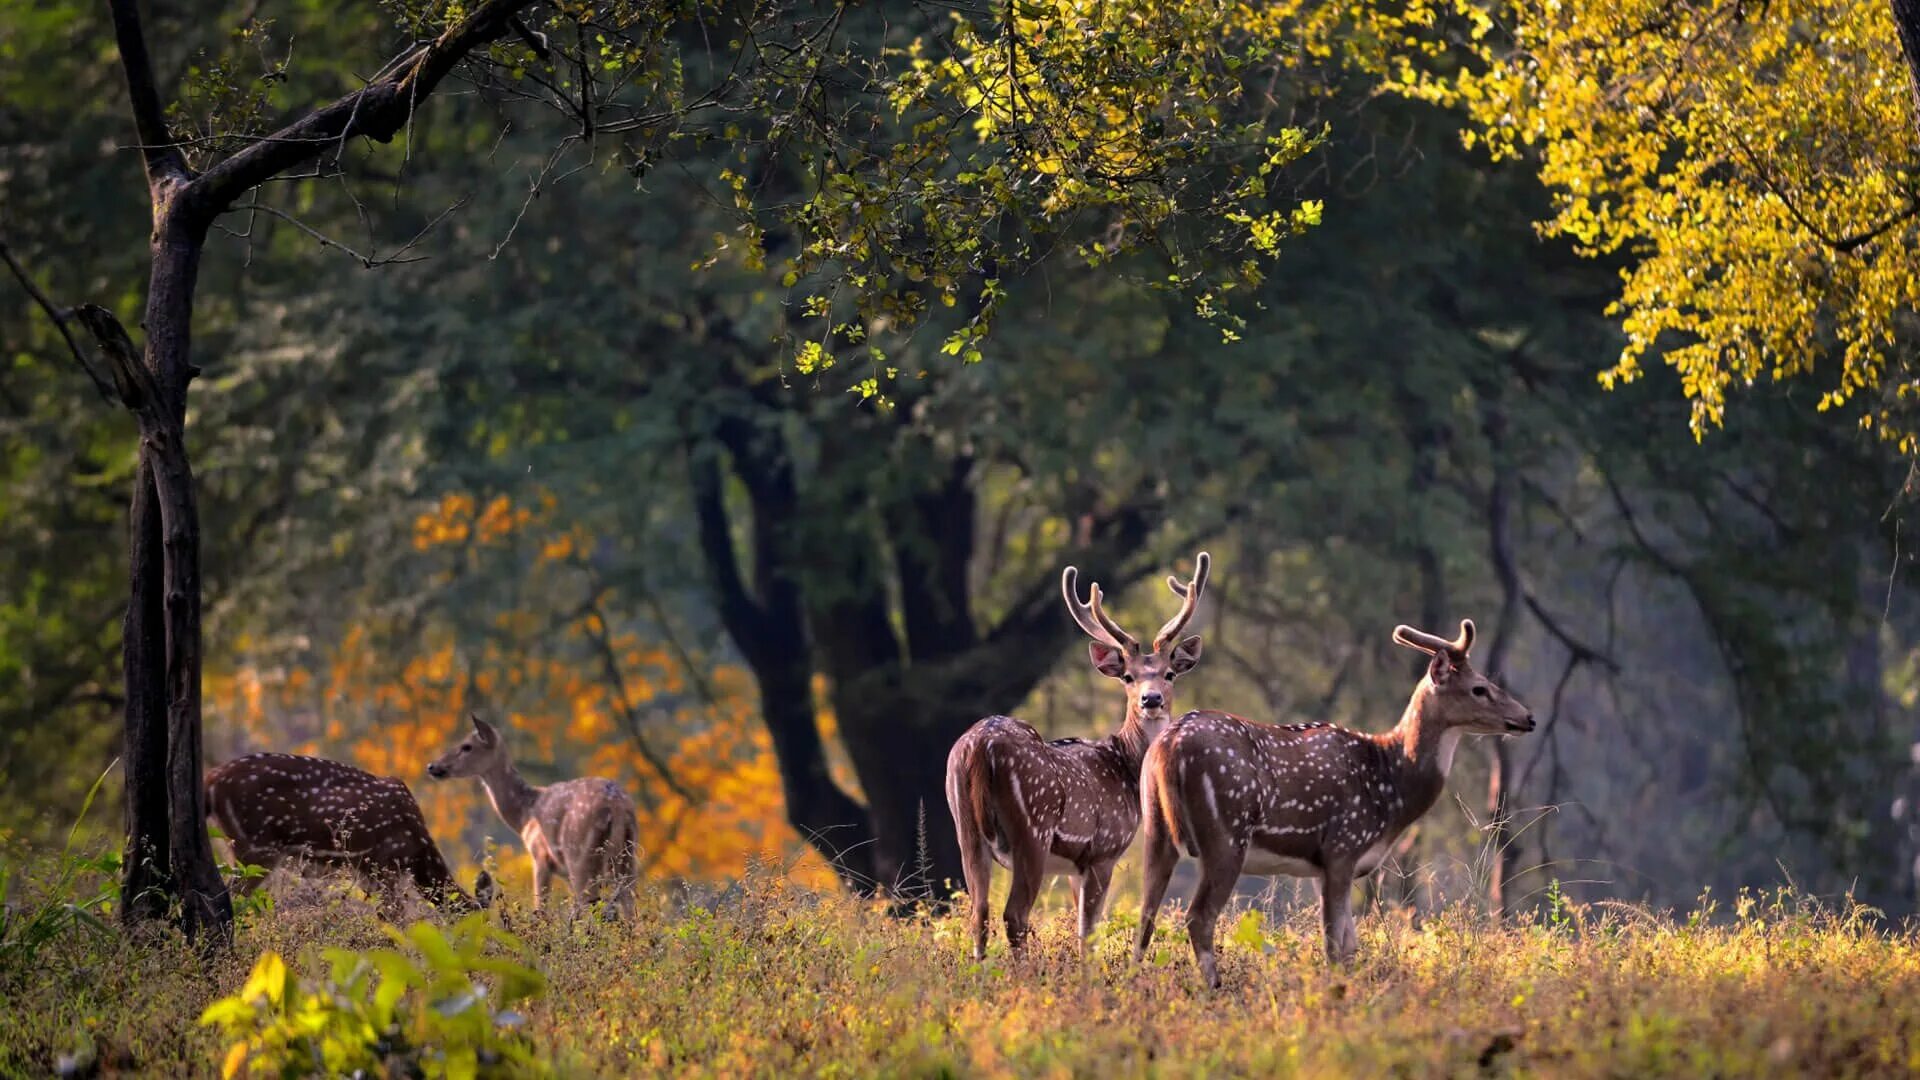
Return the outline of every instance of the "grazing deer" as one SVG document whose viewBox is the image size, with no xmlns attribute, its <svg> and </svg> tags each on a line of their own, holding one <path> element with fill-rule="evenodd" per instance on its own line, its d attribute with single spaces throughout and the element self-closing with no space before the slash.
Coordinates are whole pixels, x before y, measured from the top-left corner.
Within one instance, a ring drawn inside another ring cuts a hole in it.
<svg viewBox="0 0 1920 1080">
<path fill-rule="evenodd" d="M 1131 844 L 1139 824 L 1138 782 L 1142 754 L 1172 712 L 1172 681 L 1195 666 L 1203 649 L 1199 635 L 1174 643 L 1193 615 L 1209 574 L 1210 556 L 1201 551 L 1190 583 L 1168 577 L 1169 586 L 1184 602 L 1146 649 L 1103 611 L 1100 586 L 1092 582 L 1087 603 L 1078 600 L 1076 567 L 1064 568 L 1061 589 L 1074 620 L 1091 639 L 1090 656 L 1096 671 L 1125 683 L 1127 708 L 1118 731 L 1097 743 L 1071 738 L 1047 742 L 1029 725 L 1004 715 L 984 718 L 962 735 L 949 752 L 946 783 L 949 806 L 957 829 L 965 882 L 971 901 L 970 928 L 975 959 L 984 957 L 992 860 L 1011 869 L 1013 877 L 1004 915 L 1009 944 L 1019 950 L 1027 937 L 1031 909 L 1046 875 L 1065 872 L 1075 879 L 1079 933 L 1083 943 L 1102 914 L 1115 862 Z"/>
<path fill-rule="evenodd" d="M 463 911 L 487 907 L 494 896 L 494 882 L 484 870 L 475 882 L 475 899 L 459 889 L 429 832 L 419 805 L 403 782 L 391 777 L 379 777 L 335 760 L 278 753 L 253 753 L 210 769 L 204 780 L 208 816 L 231 842 L 236 862 L 272 869 L 291 859 L 346 869 L 390 911 L 397 900 L 397 884 L 406 879 L 433 905 Z M 245 894 L 259 886 L 260 878 L 246 878 L 234 886 Z"/>
<path fill-rule="evenodd" d="M 1453 642 L 1403 625 L 1393 631 L 1394 642 L 1430 654 L 1431 661 L 1394 730 L 1372 735 L 1320 723 L 1276 726 L 1213 711 L 1190 712 L 1171 724 L 1146 752 L 1140 788 L 1146 851 L 1143 906 L 1134 956 L 1144 955 L 1174 866 L 1182 852 L 1199 858 L 1202 873 L 1186 924 L 1198 966 L 1208 986 L 1219 987 L 1214 944 L 1215 923 L 1242 873 L 1320 878 L 1326 951 L 1334 962 L 1349 962 L 1358 946 L 1349 896 L 1354 879 L 1373 873 L 1400 835 L 1433 805 L 1442 791 L 1461 735 L 1523 733 L 1535 729 L 1530 709 L 1469 666 L 1474 623 L 1464 619 Z"/>
<path fill-rule="evenodd" d="M 635 805 L 618 783 L 600 778 L 578 778 L 540 787 L 527 783 L 516 770 L 499 731 L 475 714 L 471 716 L 472 730 L 453 749 L 426 767 L 432 778 L 477 777 L 497 813 L 520 836 L 533 862 L 534 909 L 540 910 L 555 872 L 567 879 L 576 911 L 601 898 L 603 889 L 611 889 L 611 901 L 622 916 L 632 917 L 635 903 L 637 827 Z"/>
</svg>

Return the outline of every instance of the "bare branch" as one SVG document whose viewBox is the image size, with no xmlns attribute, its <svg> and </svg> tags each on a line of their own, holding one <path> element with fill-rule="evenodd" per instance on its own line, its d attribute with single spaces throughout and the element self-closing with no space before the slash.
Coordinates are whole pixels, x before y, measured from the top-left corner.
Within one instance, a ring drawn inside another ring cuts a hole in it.
<svg viewBox="0 0 1920 1080">
<path fill-rule="evenodd" d="M 36 304 L 44 310 L 65 341 L 77 363 L 90 379 L 103 400 L 112 403 L 117 400 L 112 388 L 90 363 L 83 349 L 68 327 L 72 314 L 67 310 L 58 308 L 40 289 L 17 260 L 4 240 L 0 238 L 0 259 L 4 261 Z"/>
<path fill-rule="evenodd" d="M 415 109 L 469 53 L 512 31 L 510 21 L 533 0 L 488 0 L 426 47 L 403 53 L 367 86 L 319 109 L 218 164 L 193 181 L 187 194 L 201 220 L 207 222 L 230 207 L 243 193 L 277 175 L 318 155 L 325 146 L 361 136 L 387 142 L 409 124 Z M 144 143 L 164 142 L 164 135 L 153 139 L 143 134 Z M 116 12 L 121 4 L 132 0 L 116 0 Z"/>
</svg>

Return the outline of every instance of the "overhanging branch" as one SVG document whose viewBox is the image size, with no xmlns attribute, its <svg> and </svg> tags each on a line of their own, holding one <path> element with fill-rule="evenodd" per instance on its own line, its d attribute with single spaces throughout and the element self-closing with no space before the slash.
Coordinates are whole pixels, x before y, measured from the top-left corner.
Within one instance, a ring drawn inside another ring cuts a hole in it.
<svg viewBox="0 0 1920 1080">
<path fill-rule="evenodd" d="M 324 148 L 352 138 L 365 137 L 385 142 L 402 130 L 418 106 L 469 53 L 511 32 L 514 19 L 534 0 L 489 0 L 426 46 L 414 49 L 383 69 L 384 73 L 369 85 L 311 113 L 217 164 L 192 182 L 186 195 L 197 218 L 207 224 L 248 190 L 321 153 Z M 143 129 L 143 142 L 155 143 Z M 132 0 L 116 0 L 117 7 Z"/>
</svg>

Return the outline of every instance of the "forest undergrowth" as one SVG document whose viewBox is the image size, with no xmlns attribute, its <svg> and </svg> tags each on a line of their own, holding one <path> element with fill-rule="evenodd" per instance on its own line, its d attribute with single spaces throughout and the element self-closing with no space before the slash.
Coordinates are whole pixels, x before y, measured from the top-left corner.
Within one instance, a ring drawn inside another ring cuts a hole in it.
<svg viewBox="0 0 1920 1080">
<path fill-rule="evenodd" d="M 640 918 L 626 926 L 532 911 L 523 893 L 465 921 L 431 917 L 396 928 L 349 886 L 275 878 L 245 907 L 232 948 L 204 956 L 171 934 L 132 938 L 112 919 L 112 857 L 16 856 L 6 870 L 0 938 L 0 1075 L 298 1075 L 366 1069 L 368 1075 L 1107 1076 L 1536 1074 L 1557 1076 L 1686 1075 L 1910 1075 L 1920 1067 L 1920 941 L 1859 906 L 1779 890 L 1669 914 L 1623 904 L 1579 905 L 1552 895 L 1537 911 L 1500 924 L 1464 902 L 1417 919 L 1410 911 L 1377 907 L 1362 915 L 1360 959 L 1348 970 L 1324 963 L 1313 905 L 1236 906 L 1222 920 L 1224 990 L 1210 994 L 1197 983 L 1179 911 L 1168 912 L 1144 963 L 1132 963 L 1133 901 L 1123 893 L 1082 956 L 1063 887 L 1051 890 L 1033 950 L 1016 958 L 998 934 L 984 964 L 968 958 L 962 917 L 897 918 L 875 903 L 809 890 L 770 870 L 720 891 L 643 884 Z"/>
</svg>

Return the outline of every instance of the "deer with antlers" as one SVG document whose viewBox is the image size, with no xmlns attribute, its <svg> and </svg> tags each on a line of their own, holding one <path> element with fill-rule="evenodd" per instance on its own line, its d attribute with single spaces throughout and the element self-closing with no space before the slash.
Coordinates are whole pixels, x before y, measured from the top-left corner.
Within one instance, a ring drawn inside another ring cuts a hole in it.
<svg viewBox="0 0 1920 1080">
<path fill-rule="evenodd" d="M 975 959 L 985 956 L 992 861 L 1008 867 L 1014 876 L 1003 916 L 1010 946 L 1020 950 L 1028 934 L 1031 910 L 1046 875 L 1065 873 L 1075 880 L 1079 934 L 1084 942 L 1102 914 L 1115 863 L 1132 842 L 1139 825 L 1138 783 L 1142 755 L 1171 713 L 1174 680 L 1194 667 L 1202 652 L 1200 636 L 1177 639 L 1194 614 L 1209 573 L 1210 555 L 1200 552 L 1192 581 L 1167 580 L 1183 605 L 1145 648 L 1103 611 L 1100 585 L 1091 582 L 1087 602 L 1078 600 L 1077 569 L 1068 565 L 1062 576 L 1063 596 L 1076 623 L 1092 640 L 1089 651 L 1094 669 L 1126 686 L 1126 712 L 1118 731 L 1096 743 L 1074 738 L 1044 741 L 1033 727 L 1005 715 L 980 720 L 957 740 L 949 754 L 946 783 L 949 806 L 957 829 L 965 883 L 971 901 L 970 928 Z"/>
<path fill-rule="evenodd" d="M 520 836 L 533 862 L 534 910 L 540 910 L 555 873 L 567 879 L 575 912 L 608 894 L 619 914 L 631 919 L 635 905 L 637 829 L 635 805 L 621 785 L 603 778 L 570 779 L 542 787 L 529 784 L 514 766 L 503 739 L 495 727 L 473 713 L 471 731 L 452 749 L 426 767 L 432 778 L 471 777 L 479 779 L 498 815 Z"/>
<path fill-rule="evenodd" d="M 1143 905 L 1135 951 L 1137 960 L 1147 947 L 1173 869 L 1182 853 L 1198 858 L 1202 875 L 1186 919 L 1190 940 L 1202 977 L 1211 988 L 1220 986 L 1214 944 L 1215 923 L 1241 874 L 1318 877 L 1327 955 L 1338 964 L 1350 961 L 1358 946 L 1350 904 L 1352 884 L 1376 869 L 1404 831 L 1433 805 L 1442 791 L 1461 735 L 1526 733 L 1535 727 L 1530 709 L 1472 668 L 1467 657 L 1475 635 L 1472 620 L 1463 620 L 1453 641 L 1401 625 L 1393 631 L 1393 641 L 1432 657 L 1397 726 L 1383 734 L 1367 734 L 1321 723 L 1271 726 L 1217 711 L 1189 712 L 1167 727 L 1146 753 L 1139 792 L 1146 854 Z"/>
<path fill-rule="evenodd" d="M 409 881 L 431 904 L 459 912 L 488 907 L 494 895 L 494 881 L 482 870 L 472 898 L 458 887 L 428 829 L 420 807 L 404 783 L 328 759 L 278 753 L 254 753 L 210 769 L 204 780 L 208 816 L 231 843 L 236 862 L 272 869 L 295 861 L 348 870 L 390 913 L 398 902 L 398 884 Z M 244 878 L 233 887 L 244 893 L 253 891 L 262 878 Z"/>
</svg>

